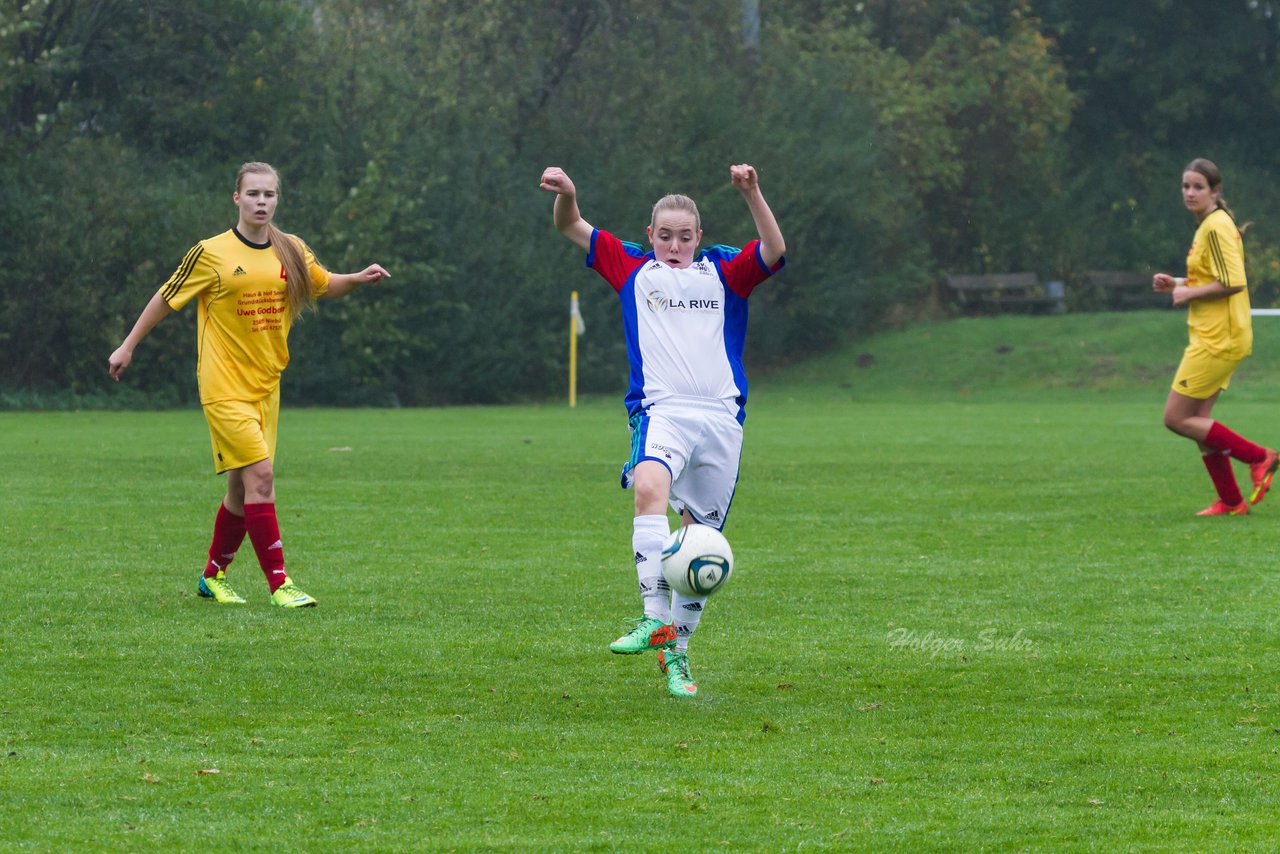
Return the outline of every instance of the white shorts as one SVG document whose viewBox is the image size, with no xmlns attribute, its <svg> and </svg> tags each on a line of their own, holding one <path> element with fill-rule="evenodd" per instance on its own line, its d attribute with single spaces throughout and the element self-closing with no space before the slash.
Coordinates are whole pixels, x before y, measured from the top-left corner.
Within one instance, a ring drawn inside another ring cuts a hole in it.
<svg viewBox="0 0 1280 854">
<path fill-rule="evenodd" d="M 682 399 L 679 403 L 660 402 L 632 417 L 629 424 L 632 436 L 631 456 L 622 471 L 621 486 L 630 489 L 634 481 L 632 471 L 637 464 L 646 460 L 654 460 L 667 467 L 672 477 L 670 504 L 677 514 L 687 510 L 696 522 L 723 529 L 738 481 L 743 434 L 741 425 L 719 402 Z"/>
</svg>

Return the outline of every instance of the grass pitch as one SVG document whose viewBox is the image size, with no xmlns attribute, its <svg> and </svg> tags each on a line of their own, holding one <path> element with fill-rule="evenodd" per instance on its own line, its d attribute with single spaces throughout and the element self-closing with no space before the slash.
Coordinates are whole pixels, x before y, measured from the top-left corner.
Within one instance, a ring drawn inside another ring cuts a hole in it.
<svg viewBox="0 0 1280 854">
<path fill-rule="evenodd" d="M 274 610 L 247 542 L 230 575 L 248 606 L 216 606 L 193 593 L 223 482 L 211 474 L 200 412 L 0 414 L 0 611 L 0 848 L 321 850 L 1164 849 L 1268 848 L 1280 836 L 1276 659 L 1280 491 L 1241 520 L 1193 517 L 1213 496 L 1194 449 L 1159 426 L 1168 375 L 1180 347 L 1178 326 L 1159 313 L 1124 316 L 1126 349 L 1098 354 L 1109 316 L 1094 319 L 1089 339 L 1070 317 L 960 322 L 903 333 L 760 382 L 753 391 L 741 482 L 727 529 L 740 565 L 733 581 L 712 600 L 690 652 L 701 693 L 693 702 L 669 699 L 651 656 L 610 656 L 606 646 L 639 610 L 629 546 L 630 497 L 615 482 L 629 445 L 618 400 L 590 400 L 573 412 L 561 406 L 386 411 L 284 410 L 276 477 L 280 515 L 290 572 L 322 605 L 299 613 Z M 1243 434 L 1280 445 L 1266 382 L 1277 363 L 1261 346 L 1216 413 Z"/>
</svg>

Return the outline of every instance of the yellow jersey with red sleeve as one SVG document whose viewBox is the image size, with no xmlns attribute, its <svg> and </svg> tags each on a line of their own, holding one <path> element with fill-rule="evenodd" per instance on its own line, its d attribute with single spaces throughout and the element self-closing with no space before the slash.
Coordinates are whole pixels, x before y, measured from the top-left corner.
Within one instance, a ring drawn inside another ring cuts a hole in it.
<svg viewBox="0 0 1280 854">
<path fill-rule="evenodd" d="M 1188 323 L 1191 344 L 1221 358 L 1242 359 L 1251 354 L 1252 342 L 1251 308 L 1247 287 L 1242 240 L 1239 230 L 1228 212 L 1219 207 L 1206 216 L 1198 226 L 1187 258 L 1187 286 L 1200 286 L 1216 281 L 1229 288 L 1240 287 L 1244 289 L 1226 298 L 1190 301 L 1188 311 Z"/>
<path fill-rule="evenodd" d="M 287 340 L 292 321 L 287 302 L 285 272 L 270 243 L 259 244 L 248 241 L 235 228 L 199 242 L 186 255 L 181 265 L 160 290 L 161 297 L 176 311 L 193 299 L 198 299 L 198 382 L 202 404 L 228 400 L 258 401 L 272 394 L 289 359 Z M 317 262 L 313 252 L 300 240 L 314 295 L 319 296 L 329 289 L 330 273 Z"/>
</svg>

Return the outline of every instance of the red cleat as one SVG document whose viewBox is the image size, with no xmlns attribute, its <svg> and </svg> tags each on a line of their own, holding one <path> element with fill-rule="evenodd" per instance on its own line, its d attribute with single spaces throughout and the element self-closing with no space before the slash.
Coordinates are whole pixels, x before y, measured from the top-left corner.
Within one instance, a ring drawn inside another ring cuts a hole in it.
<svg viewBox="0 0 1280 854">
<path fill-rule="evenodd" d="M 1223 515 L 1238 516 L 1247 515 L 1249 511 L 1249 505 L 1247 501 L 1243 501 L 1239 504 L 1234 506 L 1228 504 L 1221 500 L 1217 500 L 1212 505 L 1197 513 L 1197 516 L 1212 516 Z"/>
<path fill-rule="evenodd" d="M 1260 503 L 1268 491 L 1274 476 L 1280 465 L 1280 453 L 1272 449 L 1268 449 L 1264 460 L 1250 465 L 1250 473 L 1254 488 L 1250 498 L 1250 504 Z"/>
</svg>

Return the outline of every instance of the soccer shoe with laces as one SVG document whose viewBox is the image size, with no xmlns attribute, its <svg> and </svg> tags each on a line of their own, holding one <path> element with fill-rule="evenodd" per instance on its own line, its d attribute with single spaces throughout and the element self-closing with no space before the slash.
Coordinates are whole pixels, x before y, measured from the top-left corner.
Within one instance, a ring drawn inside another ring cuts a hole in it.
<svg viewBox="0 0 1280 854">
<path fill-rule="evenodd" d="M 220 571 L 213 577 L 206 577 L 202 575 L 198 581 L 197 592 L 200 597 L 213 599 L 220 604 L 243 604 L 247 601 L 236 593 L 225 579 L 225 572 Z"/>
<path fill-rule="evenodd" d="M 668 691 L 673 697 L 691 697 L 697 694 L 698 688 L 690 673 L 687 653 L 674 650 L 661 650 L 659 654 L 658 664 L 660 671 L 666 675 Z"/>
<path fill-rule="evenodd" d="M 1280 465 L 1280 454 L 1275 450 L 1267 449 L 1264 460 L 1250 465 L 1250 474 L 1254 487 L 1249 500 L 1249 504 L 1256 504 L 1262 501 L 1269 489 L 1275 474 Z"/>
<path fill-rule="evenodd" d="M 640 617 L 628 621 L 636 624 L 634 628 L 611 643 L 609 647 L 612 652 L 618 654 L 636 654 L 651 649 L 659 649 L 674 646 L 676 642 L 676 633 L 673 625 L 656 618 Z"/>
<path fill-rule="evenodd" d="M 271 601 L 273 605 L 288 608 L 313 607 L 317 606 L 317 600 L 301 590 L 286 576 L 285 580 L 271 595 Z"/>
<path fill-rule="evenodd" d="M 1212 516 L 1223 515 L 1238 516 L 1247 515 L 1249 511 L 1249 505 L 1247 501 L 1243 501 L 1239 504 L 1234 506 L 1230 505 L 1219 499 L 1209 506 L 1195 515 L 1200 516 Z"/>
</svg>

